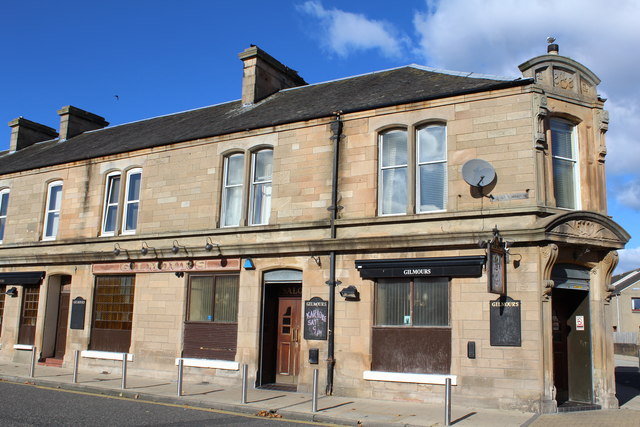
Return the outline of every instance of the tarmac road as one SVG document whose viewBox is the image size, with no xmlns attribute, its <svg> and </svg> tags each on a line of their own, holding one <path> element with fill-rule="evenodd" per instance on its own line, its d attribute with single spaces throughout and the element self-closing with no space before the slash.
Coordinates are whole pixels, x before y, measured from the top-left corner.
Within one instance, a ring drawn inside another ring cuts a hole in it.
<svg viewBox="0 0 640 427">
<path fill-rule="evenodd" d="M 185 426 L 212 426 L 216 425 L 233 426 L 265 426 L 274 427 L 298 425 L 330 425 L 328 424 L 287 421 L 274 418 L 258 417 L 234 413 L 227 411 L 202 409 L 179 405 L 134 400 L 107 396 L 84 392 L 71 391 L 22 383 L 15 383 L 0 381 L 0 423 L 3 427 L 24 426 Z"/>
</svg>

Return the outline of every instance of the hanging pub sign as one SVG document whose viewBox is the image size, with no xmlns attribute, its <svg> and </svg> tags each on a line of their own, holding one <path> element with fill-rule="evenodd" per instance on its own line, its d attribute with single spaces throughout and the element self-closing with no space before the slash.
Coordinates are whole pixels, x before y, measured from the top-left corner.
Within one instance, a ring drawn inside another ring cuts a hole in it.
<svg viewBox="0 0 640 427">
<path fill-rule="evenodd" d="M 326 340 L 327 338 L 328 302 L 318 297 L 313 297 L 311 300 L 305 301 L 304 312 L 304 339 L 309 340 Z"/>
<path fill-rule="evenodd" d="M 502 296 L 497 299 L 490 302 L 490 346 L 512 346 L 517 347 L 521 346 L 521 301 L 510 298 L 511 297 Z"/>
<path fill-rule="evenodd" d="M 506 274 L 506 250 L 505 252 L 503 241 L 499 234 L 497 228 L 494 228 L 494 238 L 488 243 L 487 261 L 488 292 L 501 295 L 506 295 L 506 283 L 507 279 Z"/>
</svg>

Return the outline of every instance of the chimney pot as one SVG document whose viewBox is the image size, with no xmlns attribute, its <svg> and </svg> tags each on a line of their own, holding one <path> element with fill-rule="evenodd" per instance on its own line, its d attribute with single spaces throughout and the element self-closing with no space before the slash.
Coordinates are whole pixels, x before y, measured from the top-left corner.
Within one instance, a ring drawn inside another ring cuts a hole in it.
<svg viewBox="0 0 640 427">
<path fill-rule="evenodd" d="M 555 43 L 551 43 L 553 44 L 549 44 L 547 48 L 548 54 L 557 55 L 559 54 L 559 45 Z"/>
</svg>

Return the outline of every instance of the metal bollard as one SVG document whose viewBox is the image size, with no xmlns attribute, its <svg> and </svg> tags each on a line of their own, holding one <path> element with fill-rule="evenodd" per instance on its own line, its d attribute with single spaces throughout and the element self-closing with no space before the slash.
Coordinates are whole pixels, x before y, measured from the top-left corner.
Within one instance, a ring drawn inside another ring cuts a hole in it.
<svg viewBox="0 0 640 427">
<path fill-rule="evenodd" d="M 73 378 L 73 383 L 77 383 L 78 375 L 78 370 L 79 360 L 80 350 L 75 350 L 74 355 L 74 359 Z"/>
<path fill-rule="evenodd" d="M 315 413 L 318 411 L 318 406 L 317 402 L 318 398 L 318 369 L 314 369 L 313 374 L 312 396 L 312 412 Z"/>
<path fill-rule="evenodd" d="M 126 389 L 126 385 L 127 367 L 127 358 L 128 354 L 123 352 L 122 357 L 122 376 L 121 389 Z"/>
<path fill-rule="evenodd" d="M 446 378 L 445 383 L 445 426 L 450 426 L 451 424 L 451 378 Z"/>
<path fill-rule="evenodd" d="M 179 358 L 178 365 L 178 371 L 177 390 L 177 394 L 178 396 L 182 396 L 183 383 L 183 376 L 184 360 L 181 358 Z"/>
<path fill-rule="evenodd" d="M 242 390 L 241 403 L 246 405 L 247 401 L 247 388 L 248 376 L 247 374 L 248 370 L 248 366 L 247 364 L 243 364 L 242 369 Z"/>
<path fill-rule="evenodd" d="M 37 347 L 33 346 L 32 349 L 31 363 L 30 370 L 30 377 L 33 378 L 35 374 L 35 367 L 36 361 Z"/>
</svg>

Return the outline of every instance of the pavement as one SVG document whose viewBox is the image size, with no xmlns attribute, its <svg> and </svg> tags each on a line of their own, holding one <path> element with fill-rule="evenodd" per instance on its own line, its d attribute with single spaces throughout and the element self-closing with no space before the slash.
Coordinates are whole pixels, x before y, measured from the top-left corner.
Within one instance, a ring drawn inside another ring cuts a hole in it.
<svg viewBox="0 0 640 427">
<path fill-rule="evenodd" d="M 312 412 L 312 397 L 310 393 L 290 392 L 250 388 L 247 392 L 247 403 L 241 404 L 242 391 L 240 387 L 226 386 L 200 382 L 190 382 L 186 373 L 183 382 L 183 396 L 177 396 L 177 380 L 158 379 L 132 374 L 127 374 L 126 389 L 122 389 L 121 375 L 79 368 L 77 383 L 73 383 L 73 370 L 68 368 L 37 365 L 34 370 L 34 376 L 30 378 L 30 366 L 26 364 L 0 362 L 0 380 L 86 393 L 90 393 L 149 401 L 228 411 L 244 414 L 268 416 L 279 415 L 284 420 L 311 421 L 323 424 L 365 426 L 445 426 L 444 404 L 433 404 L 399 401 L 392 401 L 336 396 L 322 396 L 318 398 L 317 411 Z M 623 373 L 618 392 L 622 409 L 539 415 L 517 411 L 480 408 L 456 405 L 454 392 L 452 399 L 451 425 L 481 427 L 509 427 L 513 426 L 536 427 L 640 426 L 640 374 L 638 370 L 638 358 L 622 357 L 617 361 L 617 371 Z"/>
</svg>

